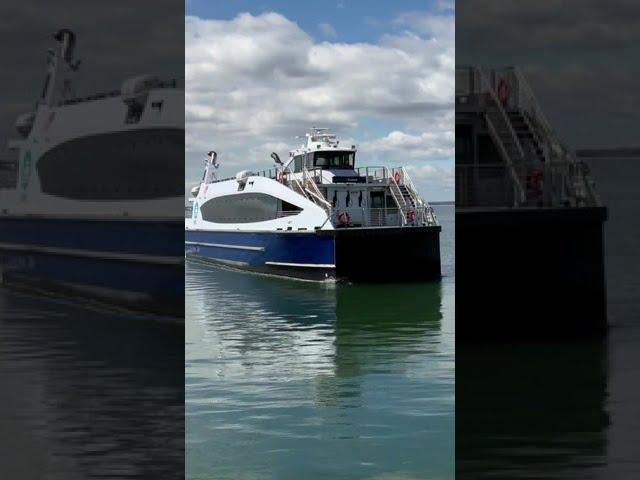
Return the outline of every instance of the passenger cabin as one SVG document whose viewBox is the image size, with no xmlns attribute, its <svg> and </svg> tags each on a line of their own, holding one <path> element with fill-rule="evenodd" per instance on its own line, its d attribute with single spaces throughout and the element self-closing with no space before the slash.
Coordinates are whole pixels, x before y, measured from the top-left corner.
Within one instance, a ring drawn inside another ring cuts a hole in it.
<svg viewBox="0 0 640 480">
<path fill-rule="evenodd" d="M 313 127 L 305 136 L 307 143 L 289 153 L 289 160 L 283 167 L 285 183 L 299 193 L 325 208 L 332 216 L 332 222 L 337 227 L 388 226 L 399 226 L 436 223 L 433 212 L 418 194 L 405 168 L 371 167 L 356 167 L 356 145 L 346 148 L 326 129 Z"/>
</svg>

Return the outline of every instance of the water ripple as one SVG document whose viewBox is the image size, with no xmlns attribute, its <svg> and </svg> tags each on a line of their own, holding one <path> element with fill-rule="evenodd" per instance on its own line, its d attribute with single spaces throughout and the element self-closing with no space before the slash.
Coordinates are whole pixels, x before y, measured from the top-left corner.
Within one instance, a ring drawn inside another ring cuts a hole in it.
<svg viewBox="0 0 640 480">
<path fill-rule="evenodd" d="M 186 368 L 187 478 L 258 478 L 262 479 L 367 478 L 453 478 L 454 341 L 452 264 L 446 263 L 443 269 L 449 276 L 440 283 L 404 285 L 374 285 L 312 284 L 270 278 L 188 263 L 186 282 Z M 451 249 L 443 249 L 448 262 L 453 262 Z"/>
</svg>

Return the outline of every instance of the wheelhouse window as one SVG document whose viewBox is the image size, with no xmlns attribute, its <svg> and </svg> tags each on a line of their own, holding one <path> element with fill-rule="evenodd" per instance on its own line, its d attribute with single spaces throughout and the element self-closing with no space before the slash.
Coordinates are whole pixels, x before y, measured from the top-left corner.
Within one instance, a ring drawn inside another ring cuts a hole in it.
<svg viewBox="0 0 640 480">
<path fill-rule="evenodd" d="M 354 166 L 355 152 L 345 151 L 322 151 L 313 153 L 313 167 L 330 168 L 352 169 Z"/>
</svg>

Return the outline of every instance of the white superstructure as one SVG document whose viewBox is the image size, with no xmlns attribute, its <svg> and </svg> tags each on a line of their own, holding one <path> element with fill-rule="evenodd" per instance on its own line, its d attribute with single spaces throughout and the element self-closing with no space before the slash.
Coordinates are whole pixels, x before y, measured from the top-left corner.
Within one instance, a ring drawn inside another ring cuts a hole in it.
<svg viewBox="0 0 640 480">
<path fill-rule="evenodd" d="M 56 48 L 49 50 L 47 74 L 34 110 L 18 116 L 16 127 L 19 138 L 9 143 L 17 158 L 18 169 L 16 189 L 0 189 L 1 215 L 20 216 L 24 215 L 63 216 L 82 218 L 180 218 L 178 198 L 183 195 L 182 188 L 175 176 L 183 173 L 184 137 L 184 80 L 163 80 L 151 75 L 142 75 L 124 81 L 118 90 L 81 97 L 76 96 L 75 79 L 80 62 L 74 58 L 76 37 L 72 31 L 64 29 L 55 33 Z"/>
<path fill-rule="evenodd" d="M 355 163 L 356 145 L 342 146 L 336 136 L 323 129 L 313 127 L 306 135 L 306 143 L 290 152 L 287 162 L 282 162 L 276 152 L 271 155 L 276 163 L 275 168 L 257 173 L 242 171 L 234 177 L 219 180 L 213 173 L 217 166 L 216 153 L 210 152 L 201 184 L 192 190 L 192 213 L 185 226 L 188 230 L 244 231 L 289 231 L 328 230 L 344 228 L 371 228 L 427 226 L 436 225 L 437 221 L 430 206 L 421 198 L 404 168 L 372 167 L 356 168 Z"/>
</svg>

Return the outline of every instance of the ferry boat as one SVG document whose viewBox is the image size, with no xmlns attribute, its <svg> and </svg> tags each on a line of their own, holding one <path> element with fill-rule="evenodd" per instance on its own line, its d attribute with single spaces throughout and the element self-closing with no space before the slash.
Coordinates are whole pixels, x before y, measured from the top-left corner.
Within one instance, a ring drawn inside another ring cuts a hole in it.
<svg viewBox="0 0 640 480">
<path fill-rule="evenodd" d="M 216 152 L 209 152 L 202 181 L 192 192 L 190 218 L 185 219 L 187 257 L 267 274 L 310 280 L 417 280 L 438 278 L 441 274 L 439 243 L 440 226 L 432 208 L 419 194 L 405 168 L 371 167 L 356 167 L 356 145 L 344 146 L 327 129 L 314 127 L 307 132 L 305 144 L 289 152 L 289 158 L 283 162 L 275 151 L 270 157 L 276 162 L 273 168 L 261 172 L 241 171 L 231 178 L 217 179 L 218 162 Z"/>
<path fill-rule="evenodd" d="M 75 94 L 75 80 L 80 62 L 75 59 L 76 34 L 63 28 L 54 34 L 55 48 L 49 50 L 47 75 L 34 111 L 21 115 L 15 124 L 19 138 L 9 144 L 15 158 L 14 167 L 4 168 L 5 180 L 0 188 L 0 279 L 3 283 L 73 292 L 126 306 L 160 309 L 165 313 L 173 309 L 182 316 L 184 269 L 182 200 L 184 196 L 182 182 L 175 179 L 184 177 L 184 80 L 163 80 L 153 75 L 144 75 L 126 80 L 118 90 L 81 97 Z"/>
<path fill-rule="evenodd" d="M 607 208 L 602 204 L 587 166 L 559 136 L 546 117 L 531 87 L 520 70 L 512 66 L 487 70 L 472 66 L 458 66 L 456 72 L 456 292 L 462 300 L 457 309 L 456 336 L 476 339 L 483 335 L 539 335 L 543 336 L 601 334 L 607 327 L 603 242 Z M 479 323 L 478 318 L 488 319 Z"/>
</svg>

